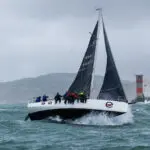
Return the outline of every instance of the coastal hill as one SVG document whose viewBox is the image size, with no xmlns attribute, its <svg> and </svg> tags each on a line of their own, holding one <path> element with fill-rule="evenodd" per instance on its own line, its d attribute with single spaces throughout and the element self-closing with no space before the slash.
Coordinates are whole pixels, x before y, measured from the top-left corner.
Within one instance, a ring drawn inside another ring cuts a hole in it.
<svg viewBox="0 0 150 150">
<path fill-rule="evenodd" d="M 33 78 L 27 78 L 13 81 L 9 82 L 1 82 L 0 85 L 0 103 L 27 103 L 27 101 L 33 98 L 33 97 L 45 94 L 49 95 L 50 97 L 54 97 L 57 91 L 58 92 L 61 94 L 65 93 L 65 92 L 68 88 L 72 82 L 75 76 L 75 74 L 73 73 L 54 73 L 52 74 L 44 75 Z M 123 80 L 122 82 L 127 96 L 129 100 L 135 98 L 135 84 L 134 82 L 126 81 Z M 103 78 L 102 76 L 95 76 L 94 83 L 94 89 L 92 95 L 94 97 L 96 97 L 99 91 L 102 84 Z"/>
</svg>

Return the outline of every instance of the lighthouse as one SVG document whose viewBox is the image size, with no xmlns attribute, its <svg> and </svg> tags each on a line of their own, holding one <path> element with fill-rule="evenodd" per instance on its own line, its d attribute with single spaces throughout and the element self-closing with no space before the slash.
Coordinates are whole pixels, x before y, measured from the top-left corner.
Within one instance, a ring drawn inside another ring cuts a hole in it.
<svg viewBox="0 0 150 150">
<path fill-rule="evenodd" d="M 136 75 L 136 95 L 138 100 L 140 101 L 144 101 L 143 87 L 143 75 Z"/>
<path fill-rule="evenodd" d="M 143 94 L 143 75 L 136 75 L 136 91 L 137 97 L 141 97 Z"/>
</svg>

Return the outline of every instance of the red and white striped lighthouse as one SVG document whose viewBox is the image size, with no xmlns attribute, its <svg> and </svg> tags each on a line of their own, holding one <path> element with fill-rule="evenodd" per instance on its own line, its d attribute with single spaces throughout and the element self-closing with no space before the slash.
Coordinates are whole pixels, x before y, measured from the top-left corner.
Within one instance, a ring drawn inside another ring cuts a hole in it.
<svg viewBox="0 0 150 150">
<path fill-rule="evenodd" d="M 139 97 L 143 96 L 143 75 L 136 75 L 136 91 L 137 97 Z"/>
</svg>

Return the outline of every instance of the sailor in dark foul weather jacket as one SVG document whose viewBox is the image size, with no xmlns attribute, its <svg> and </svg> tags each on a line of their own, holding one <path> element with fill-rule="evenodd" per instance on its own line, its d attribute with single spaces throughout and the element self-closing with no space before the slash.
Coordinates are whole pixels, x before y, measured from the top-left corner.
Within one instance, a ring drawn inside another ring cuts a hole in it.
<svg viewBox="0 0 150 150">
<path fill-rule="evenodd" d="M 62 96 L 57 92 L 56 96 L 54 97 L 55 101 L 55 105 L 59 100 L 59 103 L 61 103 L 61 98 Z"/>
<path fill-rule="evenodd" d="M 44 94 L 42 98 L 43 103 L 44 102 L 47 101 L 48 96 L 47 96 Z"/>
<path fill-rule="evenodd" d="M 36 102 L 40 102 L 41 100 L 41 96 L 39 96 L 36 98 Z"/>
<path fill-rule="evenodd" d="M 70 92 L 66 92 L 63 96 L 64 102 L 66 104 L 68 100 L 68 93 Z"/>
</svg>

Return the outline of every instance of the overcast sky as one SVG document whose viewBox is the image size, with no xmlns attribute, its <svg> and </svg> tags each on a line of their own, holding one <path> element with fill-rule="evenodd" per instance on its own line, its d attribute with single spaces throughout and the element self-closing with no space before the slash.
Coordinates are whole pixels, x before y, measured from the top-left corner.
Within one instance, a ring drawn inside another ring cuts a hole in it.
<svg viewBox="0 0 150 150">
<path fill-rule="evenodd" d="M 0 81 L 6 81 L 18 79 L 26 77 L 32 77 L 48 73 L 67 72 L 77 72 L 78 69 L 84 54 L 87 47 L 90 36 L 89 32 L 91 32 L 95 25 L 97 17 L 97 12 L 94 10 L 98 7 L 103 7 L 103 14 L 107 32 L 111 47 L 120 76 L 124 79 L 133 80 L 135 74 L 142 73 L 148 78 L 150 79 L 150 0 L 0 0 L 0 70 L 1 68 L 0 77 Z M 102 31 L 100 25 L 100 31 L 99 46 L 97 54 L 96 69 L 96 74 L 104 75 L 106 59 Z"/>
</svg>

